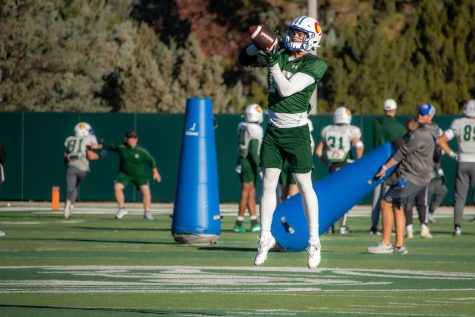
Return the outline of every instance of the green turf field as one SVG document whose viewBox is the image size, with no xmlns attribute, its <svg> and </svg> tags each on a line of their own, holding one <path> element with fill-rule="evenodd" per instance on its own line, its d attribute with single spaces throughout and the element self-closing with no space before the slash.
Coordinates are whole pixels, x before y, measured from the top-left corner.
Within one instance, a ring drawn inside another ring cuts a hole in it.
<svg viewBox="0 0 475 317">
<path fill-rule="evenodd" d="M 351 217 L 349 223 L 353 233 L 347 236 L 335 235 L 322 235 L 322 261 L 319 269 L 312 271 L 306 269 L 306 253 L 270 253 L 265 266 L 257 268 L 252 266 L 257 242 L 257 235 L 251 233 L 239 234 L 231 232 L 234 216 L 225 216 L 219 244 L 197 247 L 176 244 L 170 234 L 171 218 L 166 214 L 157 215 L 154 222 L 144 221 L 139 213 L 130 215 L 121 220 L 114 220 L 112 211 L 102 214 L 75 214 L 71 220 L 62 219 L 61 214 L 43 211 L 8 211 L 0 209 L 0 229 L 8 234 L 0 240 L 0 316 L 270 316 L 475 316 L 475 223 L 470 222 L 473 216 L 467 216 L 463 225 L 464 235 L 458 238 L 452 236 L 452 219 L 446 216 L 430 227 L 435 238 L 424 241 L 416 235 L 414 239 L 407 241 L 409 255 L 373 255 L 366 253 L 366 247 L 377 243 L 378 237 L 368 235 L 369 217 Z"/>
</svg>

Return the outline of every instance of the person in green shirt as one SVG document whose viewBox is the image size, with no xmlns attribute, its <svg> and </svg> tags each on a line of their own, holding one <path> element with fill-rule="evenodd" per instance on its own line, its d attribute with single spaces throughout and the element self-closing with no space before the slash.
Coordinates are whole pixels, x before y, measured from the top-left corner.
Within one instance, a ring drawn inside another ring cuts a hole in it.
<svg viewBox="0 0 475 317">
<path fill-rule="evenodd" d="M 404 125 L 396 120 L 397 108 L 397 104 L 395 100 L 391 99 L 387 99 L 384 103 L 384 115 L 373 122 L 373 148 L 376 148 L 386 143 L 395 141 L 403 136 L 406 132 Z M 381 200 L 385 193 L 389 188 L 389 185 L 382 183 L 375 187 L 373 197 L 370 234 L 379 234 L 378 227 L 381 210 L 380 204 Z"/>
<path fill-rule="evenodd" d="M 115 178 L 114 191 L 116 200 L 118 204 L 119 208 L 115 216 L 116 219 L 120 219 L 125 216 L 128 212 L 125 208 L 125 200 L 123 190 L 129 183 L 133 183 L 143 196 L 144 214 L 144 219 L 149 220 L 153 220 L 153 216 L 151 212 L 151 193 L 149 185 L 149 181 L 146 173 L 145 166 L 149 165 L 153 173 L 153 179 L 158 182 L 161 182 L 161 177 L 157 168 L 155 158 L 143 147 L 138 145 L 138 136 L 137 132 L 132 130 L 127 132 L 125 136 L 125 142 L 119 145 L 113 144 L 106 145 L 98 144 L 90 146 L 94 149 L 103 149 L 118 153 L 120 160 L 119 171 Z"/>
</svg>

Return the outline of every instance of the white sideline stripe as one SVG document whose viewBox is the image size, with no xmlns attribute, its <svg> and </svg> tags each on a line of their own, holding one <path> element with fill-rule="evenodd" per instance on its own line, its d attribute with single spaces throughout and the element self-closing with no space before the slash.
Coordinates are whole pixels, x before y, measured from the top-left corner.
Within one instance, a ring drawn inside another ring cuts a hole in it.
<svg viewBox="0 0 475 317">
<path fill-rule="evenodd" d="M 50 207 L 0 207 L 0 212 L 17 211 L 31 211 L 35 214 L 56 215 L 62 215 L 63 211 L 52 211 Z M 118 211 L 116 207 L 76 207 L 73 212 L 73 214 L 97 215 L 114 214 Z M 352 217 L 369 217 L 371 213 L 371 207 L 367 206 L 356 206 L 349 211 L 349 215 Z M 168 204 L 163 206 L 152 206 L 151 212 L 156 214 L 173 215 L 173 204 Z M 238 207 L 233 205 L 220 205 L 220 214 L 227 216 L 231 215 L 233 216 L 237 215 Z M 436 219 L 441 218 L 453 218 L 453 209 L 449 207 L 442 207 L 438 209 L 435 216 Z M 132 208 L 127 208 L 129 214 L 138 215 L 143 214 L 143 208 L 139 207 L 134 207 Z M 466 208 L 464 211 L 464 218 L 471 219 L 475 214 L 475 208 Z"/>
</svg>

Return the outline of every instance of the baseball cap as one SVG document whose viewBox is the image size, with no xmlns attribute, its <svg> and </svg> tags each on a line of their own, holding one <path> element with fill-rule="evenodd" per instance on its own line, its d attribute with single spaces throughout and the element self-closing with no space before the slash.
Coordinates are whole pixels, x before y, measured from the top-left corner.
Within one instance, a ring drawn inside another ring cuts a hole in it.
<svg viewBox="0 0 475 317">
<path fill-rule="evenodd" d="M 128 130 L 125 136 L 127 138 L 138 138 L 138 136 L 137 132 L 133 130 L 129 130 L 129 132 Z"/>
<path fill-rule="evenodd" d="M 387 99 L 386 101 L 385 99 L 384 106 L 384 110 L 386 111 L 393 110 L 397 109 L 397 102 L 396 104 L 395 100 L 391 99 Z"/>
<path fill-rule="evenodd" d="M 425 104 L 421 104 L 418 108 L 418 113 L 422 115 L 422 116 L 426 116 L 428 115 L 432 117 L 435 113 L 435 107 L 429 103 L 423 103 Z"/>
</svg>

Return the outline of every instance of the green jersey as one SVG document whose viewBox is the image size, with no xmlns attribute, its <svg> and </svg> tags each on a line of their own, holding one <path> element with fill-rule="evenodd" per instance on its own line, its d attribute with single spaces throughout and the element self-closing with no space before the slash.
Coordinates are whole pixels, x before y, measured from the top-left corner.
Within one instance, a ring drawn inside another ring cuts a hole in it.
<svg viewBox="0 0 475 317">
<path fill-rule="evenodd" d="M 317 83 L 321 81 L 328 67 L 324 61 L 315 55 L 307 54 L 296 59 L 292 59 L 290 50 L 282 50 L 278 52 L 278 64 L 284 75 L 288 79 L 297 73 L 303 73 L 312 77 L 316 81 L 304 89 L 290 96 L 284 97 L 280 96 L 273 82 L 273 78 L 269 75 L 269 98 L 268 96 L 269 109 L 275 112 L 282 113 L 300 113 L 309 111 L 309 102 Z"/>
<path fill-rule="evenodd" d="M 156 164 L 155 160 L 149 152 L 144 148 L 140 146 L 136 146 L 134 149 L 124 144 L 117 145 L 113 144 L 109 145 L 104 145 L 103 148 L 107 150 L 117 152 L 120 157 L 120 172 L 132 177 L 137 178 L 146 178 L 145 164 L 148 164 L 152 169 L 156 168 Z"/>
</svg>

